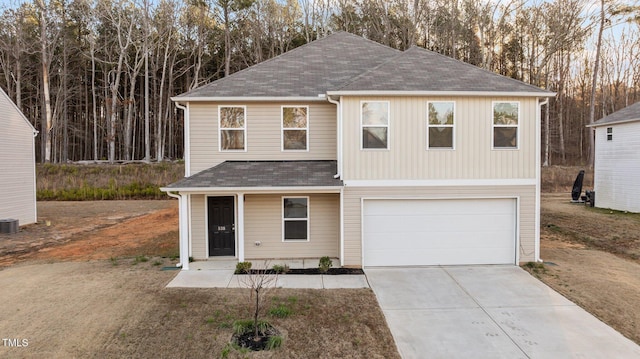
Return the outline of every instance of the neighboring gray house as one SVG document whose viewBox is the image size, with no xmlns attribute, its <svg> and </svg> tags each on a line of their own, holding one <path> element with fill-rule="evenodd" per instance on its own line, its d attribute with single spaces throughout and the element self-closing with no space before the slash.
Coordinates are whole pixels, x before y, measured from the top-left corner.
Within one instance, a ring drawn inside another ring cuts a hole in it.
<svg viewBox="0 0 640 359">
<path fill-rule="evenodd" d="M 595 130 L 594 186 L 596 195 L 594 203 L 596 207 L 635 212 L 640 212 L 640 102 L 638 102 L 611 114 L 597 121 L 592 126 Z"/>
<path fill-rule="evenodd" d="M 423 265 L 508 264 L 539 260 L 540 132 L 540 108 L 553 93 L 417 47 L 402 52 L 341 31 L 171 99 L 185 112 L 185 178 L 162 189 L 180 200 L 180 250 L 182 269 L 188 269 L 188 257 L 204 261 L 218 256 L 244 261 L 302 259 L 330 256 L 345 267 Z"/>
<path fill-rule="evenodd" d="M 0 187 L 3 193 L 0 202 L 0 219 L 18 219 L 20 226 L 37 222 L 36 203 L 35 145 L 34 137 L 38 134 L 35 129 L 4 91 L 0 88 L 0 159 L 3 169 L 0 173 Z"/>
</svg>

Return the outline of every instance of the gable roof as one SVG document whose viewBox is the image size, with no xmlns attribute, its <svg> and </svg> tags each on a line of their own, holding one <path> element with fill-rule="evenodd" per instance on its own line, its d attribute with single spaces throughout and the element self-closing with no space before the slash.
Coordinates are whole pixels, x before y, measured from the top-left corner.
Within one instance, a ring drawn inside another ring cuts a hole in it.
<svg viewBox="0 0 640 359">
<path fill-rule="evenodd" d="M 306 187 L 342 187 L 342 181 L 333 177 L 337 172 L 337 161 L 225 161 L 225 162 L 169 185 L 162 190 L 173 191 L 179 190 L 183 191 L 216 188 L 253 188 Z"/>
<path fill-rule="evenodd" d="M 332 93 L 338 94 L 388 92 L 453 93 L 477 92 L 486 93 L 528 93 L 549 96 L 550 92 L 514 79 L 503 76 L 463 62 L 425 49 L 414 46 L 375 68 L 371 69 L 355 78 Z"/>
<path fill-rule="evenodd" d="M 4 100 L 7 104 L 9 106 L 14 109 L 15 109 L 15 111 L 27 125 L 33 133 L 35 136 L 39 133 L 36 129 L 17 106 L 5 91 L 1 88 L 0 89 L 0 95 Z"/>
<path fill-rule="evenodd" d="M 400 52 L 394 49 L 346 32 L 338 32 L 312 42 L 250 67 L 175 97 L 174 101 L 206 97 L 317 97 L 331 89 L 335 89 L 366 70 L 377 66 Z"/>
<path fill-rule="evenodd" d="M 640 121 L 640 102 L 636 102 L 636 103 L 626 107 L 613 113 L 594 122 L 593 124 L 587 125 L 587 127 L 597 127 L 601 126 L 614 124 L 619 123 L 623 123 Z"/>
<path fill-rule="evenodd" d="M 374 94 L 407 95 L 411 94 L 444 95 L 456 94 L 461 95 L 528 96 L 551 97 L 554 93 L 539 88 L 415 46 L 403 52 L 346 32 L 341 31 L 302 46 L 265 61 L 172 98 L 179 102 L 193 101 L 236 100 L 281 98 L 311 100 L 324 100 L 324 95 Z"/>
</svg>

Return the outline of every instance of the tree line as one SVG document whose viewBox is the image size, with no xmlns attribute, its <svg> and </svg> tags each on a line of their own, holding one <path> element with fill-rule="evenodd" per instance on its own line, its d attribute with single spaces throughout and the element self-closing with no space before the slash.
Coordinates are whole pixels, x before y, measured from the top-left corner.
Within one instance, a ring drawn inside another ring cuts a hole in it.
<svg viewBox="0 0 640 359">
<path fill-rule="evenodd" d="M 593 146 L 591 132 L 585 125 L 640 99 L 640 7 L 613 0 L 588 1 L 584 0 L 525 1 L 453 0 L 46 0 L 28 0 L 0 10 L 0 84 L 38 130 L 37 157 L 40 162 L 161 160 L 181 158 L 183 154 L 182 113 L 172 105 L 171 97 L 278 55 L 336 31 L 344 30 L 401 50 L 414 46 L 420 46 L 506 76 L 557 92 L 543 113 L 543 158 L 545 164 L 588 164 Z"/>
</svg>

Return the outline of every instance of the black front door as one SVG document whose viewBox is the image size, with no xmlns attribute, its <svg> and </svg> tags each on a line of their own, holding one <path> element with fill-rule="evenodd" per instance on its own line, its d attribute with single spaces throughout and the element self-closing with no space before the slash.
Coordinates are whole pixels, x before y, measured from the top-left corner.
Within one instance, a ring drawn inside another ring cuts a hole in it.
<svg viewBox="0 0 640 359">
<path fill-rule="evenodd" d="M 235 237 L 234 204 L 234 197 L 208 197 L 208 212 L 209 256 L 235 256 Z"/>
</svg>

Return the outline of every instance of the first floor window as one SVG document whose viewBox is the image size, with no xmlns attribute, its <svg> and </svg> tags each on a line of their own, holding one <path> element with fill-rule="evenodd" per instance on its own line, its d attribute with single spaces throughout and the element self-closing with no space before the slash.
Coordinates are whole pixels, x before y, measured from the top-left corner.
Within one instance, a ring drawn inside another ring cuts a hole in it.
<svg viewBox="0 0 640 359">
<path fill-rule="evenodd" d="M 308 209 L 309 199 L 308 197 L 283 197 L 283 241 L 305 241 L 309 239 L 309 213 Z"/>
<path fill-rule="evenodd" d="M 606 130 L 607 136 L 607 141 L 612 141 L 613 135 L 612 127 L 608 127 Z"/>
<path fill-rule="evenodd" d="M 369 102 L 362 102 L 361 109 L 362 144 L 362 149 L 388 149 L 389 112 L 389 103 L 380 101 L 371 101 Z"/>
<path fill-rule="evenodd" d="M 455 107 L 454 102 L 428 102 L 428 131 L 427 136 L 429 149 L 454 149 L 454 129 Z"/>
<path fill-rule="evenodd" d="M 518 147 L 519 106 L 519 103 L 515 102 L 494 102 L 493 107 L 493 148 L 498 149 L 517 149 Z"/>
<path fill-rule="evenodd" d="M 246 144 L 246 110 L 244 106 L 219 106 L 219 149 L 222 151 L 231 151 L 235 150 L 244 151 Z"/>
</svg>

